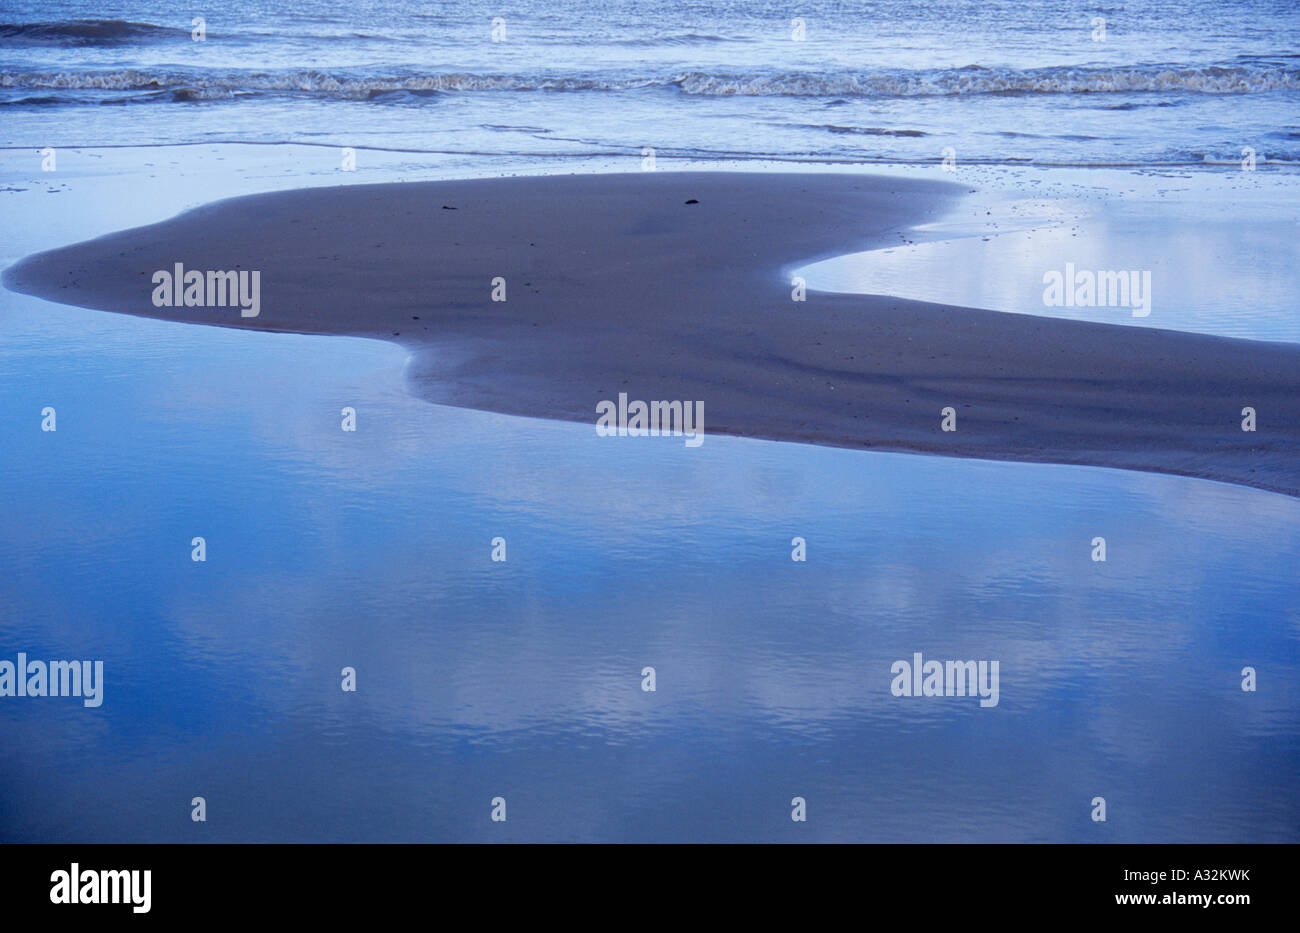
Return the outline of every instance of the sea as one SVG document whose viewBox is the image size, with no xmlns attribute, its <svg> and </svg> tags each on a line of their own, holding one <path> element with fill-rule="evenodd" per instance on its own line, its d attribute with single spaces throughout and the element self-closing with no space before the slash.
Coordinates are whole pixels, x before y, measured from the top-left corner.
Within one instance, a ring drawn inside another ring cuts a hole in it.
<svg viewBox="0 0 1300 933">
<path fill-rule="evenodd" d="M 1154 166 L 1238 163 L 1249 146 L 1261 162 L 1295 164 L 1300 158 L 1300 8 L 1291 0 L 1190 0 L 1095 4 L 1044 0 L 839 3 L 831 0 L 650 4 L 634 0 L 553 0 L 544 4 L 477 2 L 206 2 L 192 10 L 136 0 L 5 0 L 0 23 L 0 141 L 9 146 L 168 144 L 224 141 L 305 143 L 489 157 L 498 165 L 542 159 L 580 164 L 603 154 L 638 158 L 647 146 L 660 158 L 844 161 L 852 164 L 941 161 L 949 147 L 959 163 Z"/>
</svg>

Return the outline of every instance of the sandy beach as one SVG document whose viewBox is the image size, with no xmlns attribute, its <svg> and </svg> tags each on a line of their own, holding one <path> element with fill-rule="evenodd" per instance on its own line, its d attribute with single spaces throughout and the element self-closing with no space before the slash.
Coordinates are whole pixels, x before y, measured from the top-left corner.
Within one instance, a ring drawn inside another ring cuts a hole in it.
<svg viewBox="0 0 1300 933">
<path fill-rule="evenodd" d="M 71 305 L 203 324 L 318 334 L 349 334 L 397 341 L 413 353 L 408 375 L 412 391 L 430 401 L 510 414 L 593 422 L 598 402 L 618 396 L 704 401 L 706 433 L 951 456 L 1100 465 L 1202 477 L 1300 495 L 1300 347 L 1001 313 L 880 297 L 807 292 L 807 301 L 794 302 L 787 269 L 815 259 L 899 243 L 910 225 L 931 219 L 964 190 L 957 185 L 857 176 L 661 172 L 353 186 L 272 193 L 218 202 L 160 223 L 29 257 L 6 272 L 8 288 Z M 179 262 L 187 269 L 260 271 L 260 309 L 256 317 L 241 317 L 238 308 L 154 307 L 150 276 Z M 1257 432 L 1241 430 L 1244 407 L 1257 411 Z M 943 408 L 955 409 L 957 431 L 940 430 Z M 506 301 L 491 300 L 495 277 L 506 279 Z"/>
<path fill-rule="evenodd" d="M 0 568 L 0 840 L 13 854 L 0 895 L 20 911 L 71 905 L 182 918 L 196 906 L 285 903 L 295 918 L 329 872 L 354 882 L 324 909 L 373 912 L 372 887 L 419 907 L 422 869 L 374 844 L 978 844 L 952 909 L 975 903 L 1246 906 L 1271 899 L 1264 845 L 1300 842 L 1300 304 L 1300 21 L 1292 4 L 1218 0 L 1083 7 L 1051 1 L 658 5 L 592 0 L 487 8 L 452 0 L 166 5 L 13 0 L 0 23 L 0 452 Z M 882 899 L 928 902 L 941 882 L 897 859 Z M 247 846 L 345 843 L 362 858 L 320 850 L 268 872 Z M 1131 845 L 1197 845 L 1194 857 L 1134 865 Z M 135 844 L 168 845 L 164 860 L 126 851 Z"/>
</svg>

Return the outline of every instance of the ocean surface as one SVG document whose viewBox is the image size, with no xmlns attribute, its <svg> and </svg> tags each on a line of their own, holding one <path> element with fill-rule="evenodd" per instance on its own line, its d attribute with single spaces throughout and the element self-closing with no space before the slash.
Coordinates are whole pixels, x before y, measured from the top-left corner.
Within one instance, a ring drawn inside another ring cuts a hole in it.
<svg viewBox="0 0 1300 933">
<path fill-rule="evenodd" d="M 87 311 L 0 291 L 0 659 L 102 659 L 104 704 L 89 710 L 74 698 L 0 698 L 0 841 L 859 841 L 1300 842 L 1300 500 L 1214 482 L 1104 469 L 868 453 L 710 436 L 695 450 L 672 438 L 599 438 L 592 427 L 425 405 L 406 393 L 403 350 L 386 342 L 205 328 Z M 1294 3 L 875 3 L 855 11 L 822 1 L 808 5 L 484 4 L 211 4 L 194 13 L 143 3 L 5 3 L 0 26 L 0 263 L 235 195 L 309 185 L 572 171 L 637 171 L 652 146 L 660 168 L 876 170 L 939 179 L 947 146 L 972 197 L 898 247 L 809 266 L 809 284 L 1034 313 L 1044 268 L 1152 268 L 1158 282 L 1149 319 L 1093 308 L 1088 319 L 1270 340 L 1298 340 L 1296 235 L 1300 22 Z M 893 697 L 891 666 L 919 652 L 927 659 L 999 661 L 1000 699 Z M 340 148 L 356 147 L 357 172 L 340 171 Z M 341 408 L 356 408 L 358 431 L 340 431 Z M 1258 171 L 1240 171 L 1243 145 L 1257 150 Z M 791 821 L 792 798 L 806 799 L 808 822 Z M 357 692 L 340 690 L 342 668 L 356 669 Z M 207 561 L 190 560 L 193 537 L 206 538 Z M 57 150 L 57 171 L 42 172 L 43 147 Z M 44 408 L 57 409 L 57 431 L 40 430 Z M 508 820 L 491 821 L 493 798 L 506 799 Z M 1244 667 L 1257 670 L 1258 690 L 1241 690 Z M 1091 40 L 1094 16 L 1107 19 L 1105 42 Z M 207 38 L 193 42 L 191 16 L 202 14 Z"/>
<path fill-rule="evenodd" d="M 310 0 L 281 5 L 214 0 L 191 12 L 160 1 L 5 0 L 0 21 L 0 145 L 29 147 L 212 142 L 303 142 L 488 157 L 496 164 L 620 155 L 639 159 L 647 146 L 660 158 L 908 162 L 943 160 L 947 148 L 959 163 L 1170 166 L 1238 163 L 1246 146 L 1269 164 L 1300 161 L 1300 7 L 1291 0 L 1190 0 L 1094 4 L 1046 0 L 811 2 L 646 3 L 632 0 L 533 4 L 462 2 L 351 3 Z M 204 19 L 203 41 L 194 40 L 197 16 Z"/>
</svg>

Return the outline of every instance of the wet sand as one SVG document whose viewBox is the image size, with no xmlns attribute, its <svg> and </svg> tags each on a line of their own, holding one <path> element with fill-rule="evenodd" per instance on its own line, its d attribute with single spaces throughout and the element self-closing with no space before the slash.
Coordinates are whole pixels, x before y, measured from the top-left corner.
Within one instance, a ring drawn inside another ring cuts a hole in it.
<svg viewBox="0 0 1300 933">
<path fill-rule="evenodd" d="M 431 402 L 595 424 L 597 403 L 618 398 L 704 401 L 704 433 L 979 458 L 1088 464 L 1197 476 L 1300 496 L 1300 346 L 1035 317 L 881 297 L 808 292 L 806 302 L 792 301 L 788 269 L 819 258 L 899 243 L 911 225 L 936 218 L 965 189 L 940 182 L 839 175 L 663 172 L 327 187 L 222 200 L 166 221 L 29 257 L 5 272 L 6 287 L 61 303 L 172 320 L 264 330 L 366 336 L 396 341 L 413 353 L 408 375 L 412 391 Z M 177 264 L 193 270 L 258 270 L 260 314 L 245 319 L 237 307 L 154 307 L 152 276 Z M 1258 431 L 1241 431 L 1242 408 L 1257 411 Z M 941 408 L 955 409 L 957 431 L 941 431 Z M 495 277 L 506 279 L 506 302 L 491 301 Z"/>
</svg>

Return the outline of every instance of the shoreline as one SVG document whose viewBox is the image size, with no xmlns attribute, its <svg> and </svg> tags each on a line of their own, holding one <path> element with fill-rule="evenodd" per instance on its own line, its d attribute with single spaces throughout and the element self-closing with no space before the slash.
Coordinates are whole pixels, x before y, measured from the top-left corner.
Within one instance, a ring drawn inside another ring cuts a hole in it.
<svg viewBox="0 0 1300 933">
<path fill-rule="evenodd" d="M 1300 496 L 1300 346 L 1014 314 L 876 296 L 807 291 L 807 301 L 794 302 L 780 272 L 827 258 L 898 243 L 898 235 L 933 217 L 963 191 L 963 185 L 884 176 L 697 172 L 480 179 L 297 189 L 217 201 L 160 223 L 29 256 L 3 273 L 9 289 L 66 304 L 150 317 L 248 329 L 373 337 L 399 343 L 411 353 L 406 383 L 422 399 L 462 407 L 595 424 L 597 403 L 619 396 L 704 401 L 705 432 L 860 449 L 1138 469 L 1228 482 Z M 241 320 L 238 308 L 154 308 L 149 276 L 178 262 L 190 269 L 255 269 L 261 271 L 261 313 Z M 1241 408 L 1258 412 L 1257 433 L 1241 431 Z M 491 301 L 492 281 L 498 275 L 507 281 L 507 302 Z M 957 431 L 940 431 L 941 408 L 957 412 Z"/>
</svg>

